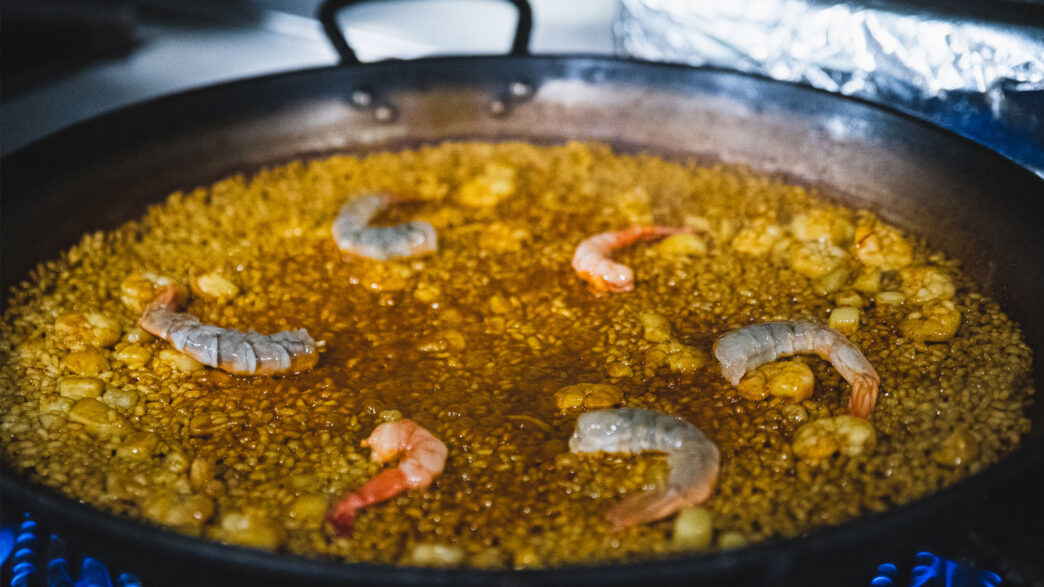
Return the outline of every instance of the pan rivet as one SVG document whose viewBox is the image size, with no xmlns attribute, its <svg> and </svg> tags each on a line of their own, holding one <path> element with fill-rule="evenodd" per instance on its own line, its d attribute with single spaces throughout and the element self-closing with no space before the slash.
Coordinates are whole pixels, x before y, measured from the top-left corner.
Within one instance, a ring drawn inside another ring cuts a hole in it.
<svg viewBox="0 0 1044 587">
<path fill-rule="evenodd" d="M 351 99 L 354 106 L 361 108 L 367 108 L 373 103 L 373 96 L 371 93 L 361 90 L 357 90 L 352 93 Z"/>
<path fill-rule="evenodd" d="M 392 107 L 388 105 L 382 105 L 374 108 L 374 118 L 379 122 L 386 123 L 394 121 L 397 116 L 396 110 Z"/>
<path fill-rule="evenodd" d="M 491 115 L 496 116 L 501 116 L 507 113 L 507 105 L 504 100 L 499 99 L 495 99 L 491 101 L 489 107 L 489 111 Z"/>
<path fill-rule="evenodd" d="M 524 82 L 517 81 L 510 84 L 509 91 L 512 97 L 518 99 L 523 99 L 529 97 L 533 90 L 532 86 Z"/>
</svg>

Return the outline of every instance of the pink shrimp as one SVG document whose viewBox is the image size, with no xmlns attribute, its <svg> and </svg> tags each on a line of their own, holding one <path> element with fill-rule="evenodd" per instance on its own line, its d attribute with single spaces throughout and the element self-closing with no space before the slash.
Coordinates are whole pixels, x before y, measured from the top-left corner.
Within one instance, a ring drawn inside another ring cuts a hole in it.
<svg viewBox="0 0 1044 587">
<path fill-rule="evenodd" d="M 144 330 L 171 343 L 176 349 L 208 366 L 215 367 L 234 374 L 264 375 L 303 371 L 314 367 L 318 360 L 315 342 L 304 329 L 282 332 L 265 336 L 252 331 L 246 333 L 204 324 L 197 318 L 186 313 L 177 311 L 186 298 L 174 287 L 165 287 L 145 311 L 139 323 Z"/>
<path fill-rule="evenodd" d="M 396 468 L 384 471 L 352 493 L 347 495 L 332 506 L 326 519 L 332 524 L 339 535 L 351 536 L 357 510 L 372 504 L 386 500 L 408 489 L 422 489 L 428 487 L 444 469 L 447 453 L 447 446 L 427 430 L 411 420 L 404 419 L 378 425 L 368 438 L 362 441 L 362 446 L 372 448 L 371 460 L 383 464 L 399 456 L 405 455 Z"/>
<path fill-rule="evenodd" d="M 852 390 L 848 406 L 851 414 L 856 417 L 868 419 L 875 405 L 879 391 L 880 377 L 861 351 L 841 333 L 829 327 L 809 322 L 786 321 L 755 324 L 725 334 L 715 342 L 713 351 L 721 366 L 723 376 L 735 386 L 745 373 L 780 357 L 801 354 L 814 354 L 830 362 L 846 381 L 850 383 Z"/>
<path fill-rule="evenodd" d="M 638 241 L 650 240 L 689 231 L 683 228 L 652 226 L 637 226 L 622 231 L 601 233 L 585 239 L 577 246 L 572 262 L 572 266 L 579 276 L 599 289 L 615 292 L 631 291 L 633 287 L 633 272 L 629 267 L 613 262 L 609 257 L 613 250 L 623 247 Z"/>
<path fill-rule="evenodd" d="M 582 414 L 578 419 L 575 431 L 569 442 L 569 447 L 572 453 L 638 453 L 646 451 L 661 451 L 667 453 L 670 473 L 667 486 L 637 494 L 613 507 L 606 516 L 617 529 L 661 519 L 686 506 L 699 504 L 709 498 L 717 482 L 720 466 L 720 451 L 698 428 L 685 420 L 652 410 L 623 408 L 601 410 Z"/>
<path fill-rule="evenodd" d="M 399 197 L 383 193 L 376 193 L 355 197 L 341 208 L 339 215 L 332 225 L 332 234 L 337 245 L 341 250 L 360 256 L 380 261 L 424 255 L 438 250 L 437 236 L 431 224 L 424 221 L 415 221 L 392 226 L 370 226 L 369 223 L 374 216 L 391 206 L 406 200 Z"/>
</svg>

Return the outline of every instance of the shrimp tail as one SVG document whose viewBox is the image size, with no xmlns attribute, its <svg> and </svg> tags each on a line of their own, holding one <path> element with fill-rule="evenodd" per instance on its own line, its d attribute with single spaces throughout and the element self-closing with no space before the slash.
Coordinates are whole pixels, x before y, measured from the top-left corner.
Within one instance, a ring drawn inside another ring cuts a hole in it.
<svg viewBox="0 0 1044 587">
<path fill-rule="evenodd" d="M 157 295 L 149 305 L 147 310 L 165 310 L 173 312 L 178 310 L 184 304 L 185 300 L 183 295 L 179 295 L 178 289 L 173 286 L 167 286 L 160 289 Z"/>
<path fill-rule="evenodd" d="M 333 526 L 336 536 L 349 537 L 353 536 L 354 523 L 357 510 L 364 506 L 356 499 L 354 499 L 355 495 L 351 495 L 343 499 L 331 507 L 326 517 L 326 521 Z"/>
<path fill-rule="evenodd" d="M 607 513 L 606 518 L 618 529 L 630 527 L 658 520 L 668 516 L 684 506 L 689 502 L 682 493 L 673 487 L 666 487 L 645 492 L 630 498 L 615 506 Z"/>
<path fill-rule="evenodd" d="M 877 380 L 869 376 L 854 376 L 851 382 L 852 390 L 848 406 L 851 415 L 859 418 L 868 419 L 876 403 L 879 384 Z"/>
<path fill-rule="evenodd" d="M 384 471 L 365 484 L 353 493 L 346 496 L 332 506 L 326 518 L 334 527 L 339 536 L 351 536 L 353 526 L 356 513 L 359 509 L 388 499 L 403 491 L 407 488 L 407 477 L 399 468 Z"/>
</svg>

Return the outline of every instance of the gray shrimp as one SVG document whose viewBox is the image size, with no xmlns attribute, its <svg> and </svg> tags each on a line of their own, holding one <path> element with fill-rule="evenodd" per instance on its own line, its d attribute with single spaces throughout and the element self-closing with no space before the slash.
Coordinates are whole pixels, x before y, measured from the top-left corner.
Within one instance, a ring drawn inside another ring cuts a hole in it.
<svg viewBox="0 0 1044 587">
<path fill-rule="evenodd" d="M 352 199 L 342 207 L 339 214 L 332 227 L 333 237 L 339 249 L 360 256 L 381 261 L 396 258 L 417 256 L 437 251 L 437 236 L 431 224 L 423 221 L 415 221 L 392 226 L 369 226 L 369 222 L 379 213 L 399 200 L 387 194 L 378 193 L 360 196 Z"/>
<path fill-rule="evenodd" d="M 578 419 L 576 429 L 569 442 L 569 447 L 572 453 L 638 453 L 646 451 L 667 452 L 670 474 L 667 486 L 634 496 L 615 506 L 607 513 L 607 518 L 616 528 L 628 527 L 661 519 L 685 506 L 703 503 L 711 494 L 716 484 L 720 467 L 720 453 L 716 446 L 697 428 L 685 420 L 652 410 L 623 408 L 602 410 L 582 414 Z"/>
<path fill-rule="evenodd" d="M 814 354 L 830 362 L 853 389 L 848 406 L 852 416 L 867 419 L 876 404 L 880 381 L 880 377 L 861 351 L 841 333 L 829 327 L 809 322 L 781 321 L 751 325 L 728 333 L 720 337 L 714 344 L 714 353 L 722 368 L 722 374 L 733 385 L 739 383 L 745 373 L 780 357 L 801 354 Z"/>
<path fill-rule="evenodd" d="M 304 329 L 281 332 L 271 335 L 262 335 L 255 332 L 242 332 L 205 324 L 192 315 L 178 311 L 178 297 L 175 287 L 164 288 L 144 313 L 139 324 L 144 330 L 171 343 L 176 349 L 208 366 L 215 367 L 234 374 L 263 375 L 302 371 L 315 367 L 318 359 L 315 342 Z"/>
</svg>

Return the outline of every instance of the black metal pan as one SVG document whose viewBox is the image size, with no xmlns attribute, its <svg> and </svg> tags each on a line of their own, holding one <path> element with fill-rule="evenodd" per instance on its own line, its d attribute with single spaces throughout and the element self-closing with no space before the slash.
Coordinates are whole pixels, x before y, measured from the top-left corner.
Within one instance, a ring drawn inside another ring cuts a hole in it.
<svg viewBox="0 0 1044 587">
<path fill-rule="evenodd" d="M 6 157 L 2 163 L 2 284 L 4 291 L 26 278 L 34 264 L 54 257 L 88 231 L 114 228 L 177 189 L 190 189 L 229 174 L 325 153 L 397 148 L 452 139 L 523 140 L 543 143 L 582 139 L 605 141 L 625 150 L 642 149 L 668 156 L 696 156 L 744 164 L 825 189 L 852 206 L 871 209 L 900 226 L 926 236 L 933 246 L 964 261 L 965 269 L 1019 321 L 1038 359 L 1044 355 L 1044 180 L 990 150 L 941 129 L 881 107 L 806 88 L 736 73 L 590 57 L 517 55 L 504 57 L 448 58 L 328 67 L 246 80 L 179 94 L 117 111 L 60 132 Z M 73 538 L 87 539 L 99 556 L 146 579 L 146 584 L 568 584 L 600 585 L 654 581 L 699 584 L 860 584 L 876 563 L 918 547 L 927 538 L 960 526 L 953 514 L 970 510 L 1011 483 L 1038 483 L 1031 474 L 1044 462 L 1044 405 L 1032 408 L 1033 429 L 1019 450 L 988 469 L 938 493 L 897 508 L 797 538 L 774 541 L 732 551 L 635 564 L 526 571 L 433 570 L 341 563 L 232 547 L 191 538 L 96 510 L 31 482 L 5 467 L 1 479 L 4 511 L 26 507 Z"/>
</svg>

